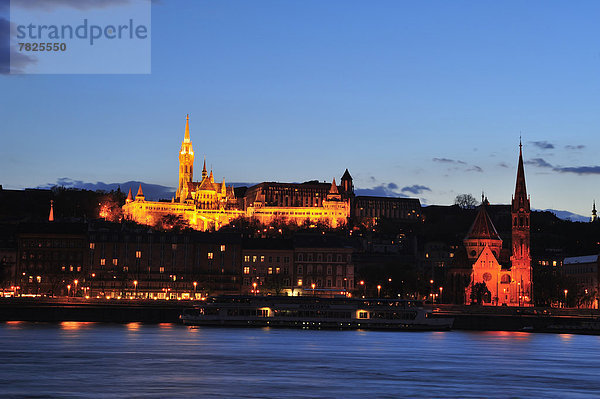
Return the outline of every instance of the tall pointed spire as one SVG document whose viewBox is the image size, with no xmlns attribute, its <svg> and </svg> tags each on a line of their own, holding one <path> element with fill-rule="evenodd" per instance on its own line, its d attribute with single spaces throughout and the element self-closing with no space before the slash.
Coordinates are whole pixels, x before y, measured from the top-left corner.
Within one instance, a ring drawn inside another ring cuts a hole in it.
<svg viewBox="0 0 600 399">
<path fill-rule="evenodd" d="M 221 192 L 224 196 L 226 193 L 226 189 L 225 178 L 223 178 L 221 186 Z"/>
<path fill-rule="evenodd" d="M 596 207 L 595 205 L 595 201 L 594 199 L 593 206 L 591 220 L 591 222 L 596 222 L 598 220 Z"/>
<path fill-rule="evenodd" d="M 209 177 L 209 181 L 212 183 L 214 183 L 214 178 L 212 168 L 211 169 Z"/>
<path fill-rule="evenodd" d="M 522 143 L 520 138 L 519 149 L 519 155 L 516 184 L 514 198 L 515 202 L 518 207 L 525 207 L 527 200 L 527 191 L 526 186 L 524 169 L 522 151 Z"/>
<path fill-rule="evenodd" d="M 208 175 L 206 167 L 206 159 L 204 156 L 204 160 L 202 172 L 202 180 L 204 180 Z"/>
<path fill-rule="evenodd" d="M 187 114 L 186 117 L 186 124 L 185 131 L 184 142 L 187 143 L 191 142 L 190 138 L 189 129 L 189 114 Z"/>
<path fill-rule="evenodd" d="M 132 193 L 131 188 L 130 186 L 129 191 L 126 199 L 126 203 L 129 203 L 133 201 Z"/>
<path fill-rule="evenodd" d="M 51 205 L 50 208 L 49 217 L 48 219 L 50 222 L 54 221 L 54 217 L 53 204 L 53 200 L 50 201 Z"/>
</svg>

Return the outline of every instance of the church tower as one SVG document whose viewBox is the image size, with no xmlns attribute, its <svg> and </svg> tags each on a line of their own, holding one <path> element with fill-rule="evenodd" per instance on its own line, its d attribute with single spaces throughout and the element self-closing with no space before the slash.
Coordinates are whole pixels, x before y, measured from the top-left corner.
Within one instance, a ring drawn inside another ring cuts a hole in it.
<svg viewBox="0 0 600 399">
<path fill-rule="evenodd" d="M 594 199 L 593 206 L 591 220 L 591 222 L 597 222 L 599 220 L 597 216 L 597 212 L 595 204 L 595 200 Z"/>
<path fill-rule="evenodd" d="M 512 279 L 515 286 L 518 304 L 523 305 L 528 305 L 532 304 L 531 269 L 530 242 L 530 199 L 527 195 L 522 153 L 522 145 L 520 141 L 520 148 L 515 192 L 513 197 L 511 206 L 512 232 L 512 245 L 511 268 Z"/>
<path fill-rule="evenodd" d="M 179 177 L 178 188 L 175 196 L 183 203 L 188 196 L 188 182 L 192 182 L 193 176 L 193 172 L 194 154 L 189 132 L 189 115 L 186 115 L 186 121 L 185 134 L 179 155 Z"/>
</svg>

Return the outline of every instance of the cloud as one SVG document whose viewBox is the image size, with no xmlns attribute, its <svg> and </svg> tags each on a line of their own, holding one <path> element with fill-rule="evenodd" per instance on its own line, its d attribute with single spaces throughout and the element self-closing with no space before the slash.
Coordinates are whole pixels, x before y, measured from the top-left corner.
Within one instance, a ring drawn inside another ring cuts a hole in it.
<svg viewBox="0 0 600 399">
<path fill-rule="evenodd" d="M 531 165 L 544 168 L 552 168 L 553 166 L 542 158 L 533 158 L 533 159 L 526 161 L 525 164 Z"/>
<path fill-rule="evenodd" d="M 600 174 L 600 166 L 581 166 L 579 167 L 555 167 L 554 170 L 563 173 L 573 173 L 581 175 L 594 174 Z"/>
<path fill-rule="evenodd" d="M 509 168 L 509 165 L 504 162 L 501 162 L 497 165 L 500 167 L 505 168 Z"/>
<path fill-rule="evenodd" d="M 555 147 L 553 144 L 546 141 L 533 141 L 529 143 L 532 144 L 542 150 L 554 149 Z"/>
<path fill-rule="evenodd" d="M 390 197 L 408 197 L 401 193 L 397 192 L 393 189 L 390 189 L 389 184 L 384 183 L 374 187 L 370 188 L 359 189 L 355 189 L 356 195 L 373 196 Z"/>
<path fill-rule="evenodd" d="M 446 158 L 433 158 L 432 161 L 435 162 L 444 164 L 449 165 L 455 165 L 455 166 L 448 169 L 449 170 L 457 170 L 460 168 L 457 166 L 466 166 L 466 170 L 465 168 L 464 171 L 469 172 L 475 171 L 476 172 L 483 172 L 482 168 L 476 165 L 468 165 L 465 161 Z"/>
<path fill-rule="evenodd" d="M 435 162 L 441 163 L 456 164 L 460 164 L 464 165 L 467 163 L 465 162 L 460 160 L 456 160 L 445 158 L 433 158 L 432 160 Z"/>
<path fill-rule="evenodd" d="M 465 170 L 468 171 L 473 171 L 482 173 L 483 171 L 484 170 L 480 167 L 476 165 L 474 165 L 469 168 Z"/>
<path fill-rule="evenodd" d="M 15 24 L 11 23 L 7 18 L 0 17 L 0 74 L 19 73 L 23 73 L 27 65 L 36 63 L 37 59 L 34 57 L 18 51 L 16 45 L 11 46 L 11 31 L 14 31 L 16 28 Z"/>
<path fill-rule="evenodd" d="M 28 9 L 40 9 L 42 10 L 51 11 L 57 8 L 65 7 L 80 10 L 101 9 L 116 6 L 128 5 L 132 0 L 19 0 L 12 3 L 13 6 Z"/>
<path fill-rule="evenodd" d="M 431 192 L 430 188 L 426 186 L 416 184 L 411 186 L 406 186 L 401 189 L 401 192 L 407 192 L 416 195 L 418 195 L 426 191 L 430 191 Z"/>
<path fill-rule="evenodd" d="M 566 144 L 565 149 L 570 150 L 581 150 L 586 148 L 586 146 L 584 145 L 567 145 Z"/>
<path fill-rule="evenodd" d="M 392 190 L 396 190 L 398 189 L 398 185 L 394 183 L 388 183 L 388 188 Z"/>
<path fill-rule="evenodd" d="M 524 163 L 531 165 L 542 168 L 549 168 L 556 172 L 563 173 L 572 173 L 580 175 L 591 175 L 600 174 L 600 166 L 572 166 L 568 167 L 560 166 L 554 166 L 541 158 L 534 158 Z"/>
</svg>

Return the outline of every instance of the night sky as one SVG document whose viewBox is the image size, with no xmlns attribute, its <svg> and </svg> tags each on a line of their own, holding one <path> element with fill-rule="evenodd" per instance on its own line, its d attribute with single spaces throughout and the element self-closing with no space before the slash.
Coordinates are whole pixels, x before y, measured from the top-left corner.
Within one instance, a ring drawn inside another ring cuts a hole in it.
<svg viewBox="0 0 600 399">
<path fill-rule="evenodd" d="M 371 189 L 373 194 L 418 196 L 424 204 L 451 204 L 457 194 L 470 193 L 479 198 L 483 189 L 491 203 L 509 203 L 514 190 L 520 134 L 522 138 L 527 182 L 533 208 L 566 210 L 588 216 L 594 199 L 600 200 L 600 162 L 597 157 L 600 120 L 600 1 L 429 1 L 224 1 L 162 0 L 152 6 L 152 62 L 150 75 L 0 75 L 0 183 L 6 188 L 37 187 L 66 178 L 87 182 L 121 182 L 134 180 L 174 187 L 177 183 L 178 154 L 188 112 L 198 173 L 204 156 L 218 181 L 236 182 L 338 180 L 347 167 L 359 189 Z M 94 2 L 119 12 L 119 6 L 109 0 Z M 60 0 L 66 10 L 73 2 Z"/>
</svg>

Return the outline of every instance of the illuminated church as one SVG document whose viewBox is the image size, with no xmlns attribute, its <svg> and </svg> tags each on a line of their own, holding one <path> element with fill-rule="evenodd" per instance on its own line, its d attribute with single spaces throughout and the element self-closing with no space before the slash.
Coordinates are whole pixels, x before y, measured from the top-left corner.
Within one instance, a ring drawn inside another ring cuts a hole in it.
<svg viewBox="0 0 600 399">
<path fill-rule="evenodd" d="M 331 183 L 312 181 L 304 183 L 283 183 L 267 182 L 242 190 L 243 194 L 237 196 L 233 186 L 227 186 L 224 178 L 220 183 L 214 181 L 213 171 L 207 172 L 205 160 L 199 181 L 194 181 L 194 152 L 190 136 L 188 115 L 186 119 L 185 133 L 179 154 L 179 175 L 176 193 L 171 202 L 146 201 L 141 185 L 134 200 L 130 190 L 123 209 L 125 217 L 142 224 L 155 225 L 165 216 L 174 215 L 183 218 L 193 229 L 202 230 L 217 229 L 240 217 L 253 218 L 265 224 L 278 220 L 299 224 L 306 223 L 322 223 L 334 228 L 346 224 L 350 216 L 350 201 L 354 196 L 352 178 L 347 169 L 342 177 L 340 187 L 336 184 L 335 177 Z"/>
<path fill-rule="evenodd" d="M 487 211 L 489 204 L 486 198 L 482 198 L 482 203 L 475 219 L 467 235 L 463 241 L 466 252 L 466 258 L 461 261 L 461 267 L 452 270 L 450 278 L 453 291 L 459 294 L 455 297 L 455 301 L 469 304 L 476 301 L 475 289 L 481 289 L 481 283 L 485 284 L 485 289 L 481 299 L 484 305 L 532 306 L 532 274 L 530 250 L 530 199 L 527 194 L 521 144 L 520 148 L 515 191 L 511 205 L 511 221 L 512 249 L 503 248 L 502 241 Z M 464 293 L 464 298 L 460 298 L 461 289 Z"/>
</svg>

